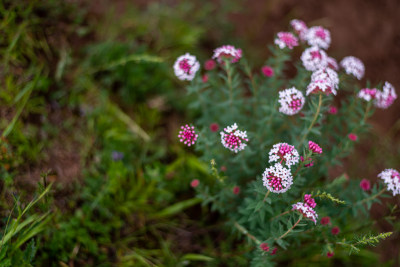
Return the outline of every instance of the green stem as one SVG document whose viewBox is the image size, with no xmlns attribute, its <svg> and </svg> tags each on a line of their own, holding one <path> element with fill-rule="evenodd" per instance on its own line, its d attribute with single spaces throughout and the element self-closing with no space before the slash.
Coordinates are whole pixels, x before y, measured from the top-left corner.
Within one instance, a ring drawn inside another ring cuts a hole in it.
<svg viewBox="0 0 400 267">
<path fill-rule="evenodd" d="M 261 241 L 259 240 L 254 236 L 249 233 L 248 230 L 236 222 L 234 222 L 234 226 L 243 234 L 245 235 L 251 239 L 257 244 L 261 244 Z"/>
<path fill-rule="evenodd" d="M 302 144 L 312 128 L 317 120 L 318 116 L 319 115 L 322 103 L 322 94 L 319 94 L 319 100 L 317 110 L 311 123 L 306 132 L 303 136 L 299 143 L 299 145 L 303 145 Z"/>
<path fill-rule="evenodd" d="M 286 211 L 282 213 L 271 218 L 270 221 L 271 221 L 279 217 L 287 214 L 291 212 L 291 210 L 287 211 Z"/>
<path fill-rule="evenodd" d="M 276 240 L 282 239 L 283 238 L 287 235 L 296 227 L 303 217 L 302 213 L 297 221 L 288 231 L 278 238 Z"/>
<path fill-rule="evenodd" d="M 267 198 L 270 193 L 269 189 L 265 196 L 263 202 L 265 202 Z"/>
<path fill-rule="evenodd" d="M 386 191 L 386 187 L 383 188 L 383 189 L 376 194 L 372 196 L 361 201 L 356 202 L 355 205 L 355 206 L 358 205 L 362 204 L 368 201 L 372 200 L 376 198 L 382 194 Z"/>
</svg>

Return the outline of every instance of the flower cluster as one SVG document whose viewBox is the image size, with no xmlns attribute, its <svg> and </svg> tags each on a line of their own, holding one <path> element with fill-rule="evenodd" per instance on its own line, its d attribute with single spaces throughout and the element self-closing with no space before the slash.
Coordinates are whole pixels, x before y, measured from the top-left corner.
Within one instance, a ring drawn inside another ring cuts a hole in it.
<svg viewBox="0 0 400 267">
<path fill-rule="evenodd" d="M 326 68 L 328 64 L 327 59 L 328 57 L 325 51 L 321 50 L 319 47 L 315 46 L 305 49 L 301 56 L 302 63 L 306 70 L 311 71 L 316 71 L 322 68 Z"/>
<path fill-rule="evenodd" d="M 223 129 L 225 130 L 220 132 L 221 138 L 221 142 L 223 146 L 236 153 L 242 150 L 248 145 L 244 142 L 248 142 L 247 134 L 246 131 L 242 131 L 238 130 L 238 126 L 235 122 L 232 126 L 227 126 L 227 127 Z"/>
<path fill-rule="evenodd" d="M 397 98 L 397 95 L 394 88 L 389 82 L 385 82 L 382 92 L 375 88 L 370 89 L 368 88 L 361 89 L 358 94 L 358 97 L 368 102 L 372 100 L 374 105 L 379 108 L 385 109 L 391 106 L 396 98 Z"/>
<path fill-rule="evenodd" d="M 360 59 L 357 58 L 352 56 L 348 56 L 348 57 L 343 58 L 341 62 L 340 63 L 341 67 L 344 68 L 345 72 L 354 76 L 359 80 L 360 80 L 363 78 L 365 71 L 365 67 L 363 63 Z"/>
<path fill-rule="evenodd" d="M 313 152 L 314 153 L 318 154 L 322 154 L 322 148 L 316 143 L 312 141 L 310 141 L 308 142 L 309 148 L 309 150 Z"/>
<path fill-rule="evenodd" d="M 291 186 L 293 183 L 293 178 L 291 174 L 290 169 L 284 167 L 279 163 L 274 164 L 276 165 L 271 166 L 268 168 L 266 168 L 262 176 L 263 181 L 263 185 L 269 190 L 274 193 L 283 193 L 287 191 Z"/>
<path fill-rule="evenodd" d="M 194 126 L 184 125 L 186 126 L 181 126 L 181 129 L 183 129 L 179 132 L 178 137 L 180 140 L 181 143 L 182 141 L 185 145 L 189 146 L 194 145 L 198 137 L 198 133 L 197 135 L 194 129 Z"/>
<path fill-rule="evenodd" d="M 295 19 L 290 22 L 290 23 L 295 32 L 299 37 L 302 41 L 306 40 L 306 36 L 308 29 L 308 28 L 305 23 L 305 22 L 302 21 L 297 19 Z"/>
<path fill-rule="evenodd" d="M 279 100 L 280 106 L 279 111 L 284 114 L 289 115 L 293 115 L 298 113 L 303 108 L 305 101 L 305 99 L 301 91 L 298 90 L 294 87 L 293 87 L 279 92 Z"/>
<path fill-rule="evenodd" d="M 299 161 L 299 154 L 295 147 L 286 143 L 278 143 L 273 146 L 273 147 L 269 152 L 269 163 L 276 162 L 280 161 L 279 162 L 281 165 L 283 161 L 288 167 L 290 167 L 298 163 Z"/>
<path fill-rule="evenodd" d="M 320 26 L 316 26 L 308 29 L 307 33 L 305 34 L 305 38 L 310 46 L 316 46 L 326 50 L 327 49 L 329 48 L 331 41 L 331 39 L 330 32 L 326 29 Z"/>
<path fill-rule="evenodd" d="M 304 202 L 296 202 L 298 203 L 292 205 L 292 210 L 296 210 L 300 212 L 304 216 L 312 221 L 316 224 L 318 216 L 314 209 L 316 206 L 315 200 L 311 197 L 311 194 L 306 194 L 304 197 Z"/>
<path fill-rule="evenodd" d="M 188 80 L 190 81 L 194 79 L 196 73 L 199 69 L 200 68 L 200 64 L 197 60 L 195 56 L 193 56 L 188 53 L 187 53 L 183 55 L 179 57 L 178 57 L 173 66 L 175 74 L 180 80 Z"/>
<path fill-rule="evenodd" d="M 231 63 L 235 63 L 236 62 L 242 57 L 242 50 L 240 49 L 236 49 L 234 46 L 230 45 L 225 45 L 215 49 L 212 58 L 217 60 L 220 63 L 224 62 L 223 61 L 223 59 L 231 59 Z"/>
<path fill-rule="evenodd" d="M 275 44 L 279 46 L 280 49 L 282 49 L 286 47 L 290 49 L 293 49 L 293 47 L 298 46 L 298 39 L 292 33 L 288 32 L 280 32 L 277 34 L 277 38 L 275 40 Z"/>
<path fill-rule="evenodd" d="M 378 173 L 378 177 L 382 179 L 386 185 L 388 190 L 391 190 L 394 196 L 398 194 L 400 194 L 400 174 L 397 170 L 393 169 L 386 169 L 379 174 Z"/>
</svg>

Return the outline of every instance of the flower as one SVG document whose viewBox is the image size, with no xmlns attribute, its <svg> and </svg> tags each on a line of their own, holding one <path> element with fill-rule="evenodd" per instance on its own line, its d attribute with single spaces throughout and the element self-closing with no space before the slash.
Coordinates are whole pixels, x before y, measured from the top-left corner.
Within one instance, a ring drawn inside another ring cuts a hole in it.
<svg viewBox="0 0 400 267">
<path fill-rule="evenodd" d="M 327 257 L 330 258 L 334 256 L 334 252 L 327 252 Z"/>
<path fill-rule="evenodd" d="M 331 93 L 335 95 L 337 93 L 334 85 L 330 79 L 325 79 L 323 80 L 317 80 L 311 81 L 311 82 L 307 87 L 306 95 L 313 94 L 324 93 L 327 95 L 331 94 Z"/>
<path fill-rule="evenodd" d="M 293 183 L 293 178 L 291 174 L 290 169 L 284 167 L 279 163 L 274 164 L 276 165 L 271 166 L 268 168 L 266 168 L 262 176 L 263 176 L 263 185 L 269 190 L 274 193 L 283 193 L 287 191 L 291 186 Z"/>
<path fill-rule="evenodd" d="M 301 56 L 302 63 L 306 70 L 311 71 L 315 71 L 319 69 L 324 68 L 327 66 L 327 54 L 322 50 L 315 46 L 314 46 L 304 50 Z"/>
<path fill-rule="evenodd" d="M 378 92 L 379 91 L 375 88 L 372 89 L 366 88 L 360 90 L 357 96 L 362 99 L 363 99 L 368 102 L 373 99 L 375 99 Z"/>
<path fill-rule="evenodd" d="M 111 155 L 112 160 L 115 161 L 119 161 L 123 159 L 124 157 L 124 153 L 122 152 L 117 151 L 113 151 Z"/>
<path fill-rule="evenodd" d="M 330 223 L 330 217 L 326 216 L 324 217 L 322 217 L 320 222 L 321 222 L 322 225 L 326 225 Z"/>
<path fill-rule="evenodd" d="M 338 226 L 336 226 L 332 228 L 331 231 L 332 235 L 338 235 L 340 232 L 340 230 Z"/>
<path fill-rule="evenodd" d="M 198 133 L 197 135 L 194 129 L 194 126 L 190 126 L 186 125 L 185 126 L 181 126 L 181 130 L 178 135 L 178 138 L 180 138 L 180 142 L 182 142 L 186 145 L 189 146 L 194 145 L 198 137 Z"/>
<path fill-rule="evenodd" d="M 312 73 L 311 77 L 311 81 L 322 80 L 330 80 L 335 88 L 336 89 L 338 89 L 339 82 L 339 78 L 337 72 L 329 68 L 324 68 L 326 69 L 320 69 Z"/>
<path fill-rule="evenodd" d="M 370 190 L 371 186 L 370 181 L 366 179 L 363 179 L 360 183 L 360 188 L 365 191 L 366 191 Z"/>
<path fill-rule="evenodd" d="M 200 183 L 198 179 L 193 179 L 195 180 L 192 180 L 190 184 L 192 188 L 196 188 L 199 184 Z"/>
<path fill-rule="evenodd" d="M 299 154 L 295 147 L 286 143 L 278 143 L 274 145 L 273 145 L 272 149 L 269 152 L 269 163 L 273 162 L 277 162 L 280 161 L 280 163 L 285 162 L 286 166 L 290 167 L 291 166 L 297 164 L 299 161 Z"/>
<path fill-rule="evenodd" d="M 193 56 L 188 53 L 187 53 L 183 55 L 179 57 L 178 57 L 173 66 L 175 74 L 180 80 L 193 80 L 197 71 L 199 70 L 200 66 L 200 65 L 195 56 Z"/>
<path fill-rule="evenodd" d="M 242 54 L 242 50 L 240 49 L 236 49 L 234 46 L 230 45 L 225 45 L 215 49 L 212 58 L 217 60 L 220 63 L 224 62 L 223 61 L 223 59 L 231 59 L 231 63 L 235 63 L 236 62 L 241 58 Z"/>
<path fill-rule="evenodd" d="M 210 130 L 213 132 L 217 132 L 219 128 L 219 125 L 216 123 L 211 123 L 210 126 Z"/>
<path fill-rule="evenodd" d="M 268 252 L 270 248 L 269 247 L 267 243 L 261 243 L 260 246 L 260 248 L 264 251 Z"/>
<path fill-rule="evenodd" d="M 280 49 L 287 47 L 290 49 L 293 49 L 293 47 L 298 46 L 298 39 L 292 33 L 288 32 L 280 32 L 277 34 L 277 38 L 275 40 L 275 44 L 279 46 Z"/>
<path fill-rule="evenodd" d="M 307 33 L 308 29 L 305 23 L 305 22 L 302 21 L 297 19 L 295 19 L 291 21 L 290 24 L 294 30 L 297 35 L 299 36 L 300 40 L 304 41 L 305 39 L 305 34 Z"/>
<path fill-rule="evenodd" d="M 353 133 L 349 133 L 351 134 L 348 134 L 348 138 L 352 141 L 356 141 L 358 138 L 359 137 L 355 134 Z"/>
<path fill-rule="evenodd" d="M 239 186 L 235 186 L 233 189 L 233 194 L 238 195 L 240 192 L 240 187 Z"/>
<path fill-rule="evenodd" d="M 379 108 L 385 109 L 391 106 L 396 98 L 397 98 L 397 95 L 394 88 L 389 82 L 385 82 L 385 83 L 383 87 L 383 92 L 378 91 L 374 105 Z"/>
<path fill-rule="evenodd" d="M 338 110 L 337 107 L 333 106 L 330 106 L 328 112 L 333 115 L 336 114 L 337 114 Z"/>
<path fill-rule="evenodd" d="M 244 142 L 248 142 L 246 131 L 242 131 L 238 130 L 238 126 L 235 122 L 232 126 L 227 126 L 227 127 L 223 129 L 225 130 L 220 132 L 221 136 L 221 142 L 223 146 L 236 153 L 242 150 L 248 145 Z"/>
<path fill-rule="evenodd" d="M 312 159 L 313 158 L 307 158 L 306 160 L 310 162 L 308 163 L 307 163 L 303 166 L 306 167 L 310 167 L 314 165 L 314 163 Z M 300 159 L 303 163 L 304 161 L 304 160 L 303 156 L 300 156 Z"/>
<path fill-rule="evenodd" d="M 208 60 L 204 63 L 204 66 L 205 70 L 211 70 L 215 68 L 216 66 L 216 64 L 214 60 L 210 59 Z"/>
<path fill-rule="evenodd" d="M 326 29 L 320 26 L 315 26 L 310 28 L 309 28 L 305 35 L 305 38 L 310 46 L 317 46 L 325 50 L 329 48 L 331 41 L 331 39 L 330 32 Z"/>
<path fill-rule="evenodd" d="M 311 207 L 307 205 L 302 202 L 298 202 L 298 203 L 292 205 L 292 210 L 296 210 L 300 212 L 304 216 L 312 221 L 316 224 L 316 223 L 318 216 L 314 209 Z"/>
<path fill-rule="evenodd" d="M 365 71 L 365 67 L 363 63 L 360 59 L 357 58 L 352 56 L 348 56 L 348 57 L 343 58 L 341 62 L 340 63 L 341 67 L 343 67 L 346 73 L 354 76 L 359 80 L 361 80 L 363 78 Z"/>
<path fill-rule="evenodd" d="M 327 67 L 332 69 L 336 71 L 340 70 L 339 69 L 339 66 L 336 60 L 337 59 L 335 59 L 331 57 L 327 57 Z"/>
<path fill-rule="evenodd" d="M 272 67 L 268 66 L 263 66 L 261 70 L 264 76 L 268 77 L 272 77 L 274 75 L 274 71 Z"/>
<path fill-rule="evenodd" d="M 309 147 L 309 151 L 310 150 L 314 153 L 318 154 L 322 154 L 322 148 L 316 143 L 312 141 L 309 141 L 308 143 Z"/>
<path fill-rule="evenodd" d="M 305 194 L 304 199 L 304 204 L 312 208 L 315 208 L 316 207 L 316 203 L 314 199 L 311 196 L 311 194 Z"/>
<path fill-rule="evenodd" d="M 278 103 L 279 101 L 280 105 L 279 111 L 284 114 L 289 115 L 293 115 L 298 113 L 303 108 L 305 101 L 305 99 L 301 91 L 298 90 L 294 87 L 293 87 L 279 92 L 279 98 Z"/>
<path fill-rule="evenodd" d="M 227 169 L 226 166 L 221 166 L 220 170 L 223 172 L 226 172 Z"/>
<path fill-rule="evenodd" d="M 386 185 L 388 190 L 391 190 L 394 196 L 398 194 L 400 194 L 400 175 L 398 171 L 394 169 L 386 169 L 379 174 L 378 173 L 378 177 L 382 179 Z"/>
<path fill-rule="evenodd" d="M 270 254 L 273 255 L 275 255 L 278 249 L 275 247 Z"/>
</svg>

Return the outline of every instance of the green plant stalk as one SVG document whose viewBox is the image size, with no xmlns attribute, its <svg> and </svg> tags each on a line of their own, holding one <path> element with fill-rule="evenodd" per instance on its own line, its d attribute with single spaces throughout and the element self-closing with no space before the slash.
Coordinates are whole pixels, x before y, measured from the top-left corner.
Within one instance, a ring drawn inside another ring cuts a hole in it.
<svg viewBox="0 0 400 267">
<path fill-rule="evenodd" d="M 236 222 L 234 222 L 234 225 L 240 232 L 248 237 L 254 241 L 257 245 L 263 243 L 259 240 L 254 236 L 249 233 L 248 230 Z"/>
<path fill-rule="evenodd" d="M 376 194 L 372 196 L 362 200 L 355 203 L 354 206 L 356 206 L 362 204 L 366 202 L 374 199 L 381 195 L 386 191 L 386 187 L 383 188 L 383 189 Z"/>
<path fill-rule="evenodd" d="M 311 123 L 306 132 L 303 136 L 299 143 L 299 145 L 302 145 L 305 139 L 314 125 L 317 119 L 320 112 L 321 107 L 322 103 L 322 94 L 319 94 L 319 100 L 317 110 Z"/>
<path fill-rule="evenodd" d="M 299 223 L 303 217 L 302 213 L 297 221 L 288 231 L 278 238 L 274 239 L 277 240 L 281 239 L 283 238 L 291 232 Z"/>
</svg>

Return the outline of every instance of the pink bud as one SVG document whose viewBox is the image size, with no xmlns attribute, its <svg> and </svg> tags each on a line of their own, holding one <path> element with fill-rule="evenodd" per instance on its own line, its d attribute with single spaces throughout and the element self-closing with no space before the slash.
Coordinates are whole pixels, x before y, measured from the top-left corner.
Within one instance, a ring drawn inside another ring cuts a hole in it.
<svg viewBox="0 0 400 267">
<path fill-rule="evenodd" d="M 204 64 L 204 68 L 207 70 L 211 70 L 215 68 L 216 64 L 214 60 L 211 59 L 207 60 Z"/>
<path fill-rule="evenodd" d="M 339 227 L 336 226 L 331 229 L 331 233 L 334 235 L 338 235 L 340 231 Z"/>
<path fill-rule="evenodd" d="M 262 70 L 263 75 L 267 77 L 272 77 L 274 74 L 274 70 L 269 66 L 263 66 L 261 70 Z"/>
<path fill-rule="evenodd" d="M 220 126 L 216 123 L 212 123 L 211 125 L 210 123 L 210 129 L 213 133 L 214 132 L 218 131 L 219 127 Z"/>
<path fill-rule="evenodd" d="M 364 179 L 360 182 L 360 186 L 362 190 L 366 191 L 370 190 L 371 186 L 370 181 L 366 179 Z"/>
<path fill-rule="evenodd" d="M 233 189 L 233 194 L 238 195 L 240 192 L 240 187 L 239 186 L 235 186 Z"/>
<path fill-rule="evenodd" d="M 349 133 L 351 134 L 348 134 L 348 138 L 352 141 L 356 141 L 358 138 L 359 137 L 355 134 L 353 133 Z"/>
<path fill-rule="evenodd" d="M 326 225 L 330 223 L 330 217 L 326 216 L 326 217 L 321 218 L 321 223 L 322 225 Z"/>
<path fill-rule="evenodd" d="M 200 183 L 198 179 L 193 179 L 195 180 L 192 180 L 190 184 L 192 186 L 190 187 L 196 188 L 199 184 Z"/>
</svg>

